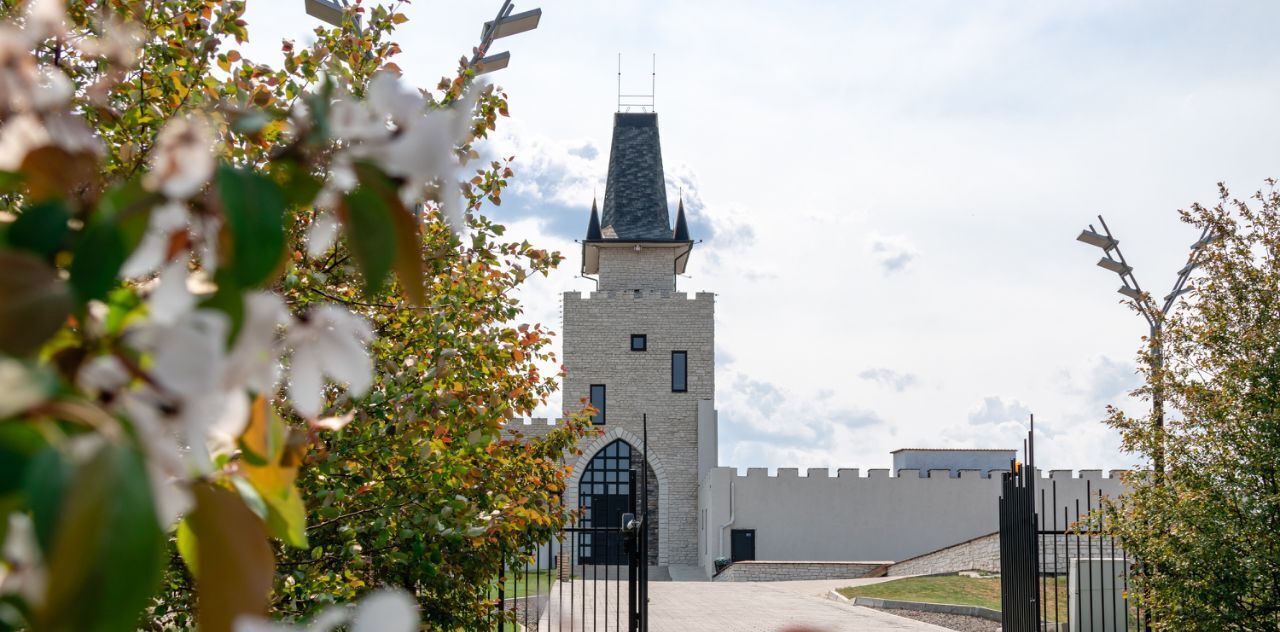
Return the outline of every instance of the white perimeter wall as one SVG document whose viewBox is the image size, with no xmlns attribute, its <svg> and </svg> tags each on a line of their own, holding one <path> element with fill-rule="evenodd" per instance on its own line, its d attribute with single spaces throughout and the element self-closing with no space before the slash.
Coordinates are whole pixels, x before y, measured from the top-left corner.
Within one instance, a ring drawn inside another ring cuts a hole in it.
<svg viewBox="0 0 1280 632">
<path fill-rule="evenodd" d="M 977 471 L 962 470 L 960 478 L 950 478 L 948 470 L 936 470 L 924 479 L 917 470 L 901 470 L 898 477 L 889 477 L 889 470 L 870 470 L 865 478 L 856 470 L 841 470 L 833 478 L 826 469 L 810 469 L 803 478 L 795 468 L 780 468 L 776 476 L 770 476 L 764 468 L 753 468 L 743 477 L 733 468 L 717 467 L 704 476 L 699 495 L 699 550 L 701 566 L 711 575 L 715 557 L 730 557 L 731 529 L 755 529 L 756 560 L 769 561 L 900 561 L 998 531 L 997 511 L 1001 485 L 1000 470 L 985 478 Z M 1037 486 L 1049 490 L 1050 481 L 1056 481 L 1058 506 L 1073 506 L 1077 497 L 1085 507 L 1086 484 L 1095 497 L 1100 489 L 1107 496 L 1117 495 L 1122 489 L 1118 470 L 1105 477 L 1101 470 L 1082 470 L 1078 476 L 1069 471 L 1053 471 L 1050 478 L 1038 472 Z M 730 488 L 733 492 L 733 525 L 720 529 L 730 518 Z"/>
</svg>

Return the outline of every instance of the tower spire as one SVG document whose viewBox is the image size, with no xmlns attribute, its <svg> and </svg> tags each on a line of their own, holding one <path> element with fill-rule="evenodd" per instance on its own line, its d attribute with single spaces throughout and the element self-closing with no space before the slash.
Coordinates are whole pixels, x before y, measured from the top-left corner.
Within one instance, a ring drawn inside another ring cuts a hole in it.
<svg viewBox="0 0 1280 632">
<path fill-rule="evenodd" d="M 596 199 L 593 195 L 593 199 L 586 240 L 598 240 L 602 239 L 602 233 Z"/>
<path fill-rule="evenodd" d="M 682 192 L 678 206 L 678 210 L 675 227 L 673 233 L 673 240 L 678 241 L 690 241 L 688 229 L 683 202 Z"/>
</svg>

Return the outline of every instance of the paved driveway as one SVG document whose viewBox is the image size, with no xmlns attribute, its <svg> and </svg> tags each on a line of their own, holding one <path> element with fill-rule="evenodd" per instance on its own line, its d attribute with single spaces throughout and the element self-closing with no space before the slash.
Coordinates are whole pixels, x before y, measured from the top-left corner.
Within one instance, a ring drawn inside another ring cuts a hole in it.
<svg viewBox="0 0 1280 632">
<path fill-rule="evenodd" d="M 818 632 L 947 632 L 944 628 L 825 598 L 825 594 L 833 588 L 868 582 L 863 580 L 789 582 L 650 582 L 650 632 L 722 631 L 727 632 L 777 632 L 787 630 Z"/>
</svg>

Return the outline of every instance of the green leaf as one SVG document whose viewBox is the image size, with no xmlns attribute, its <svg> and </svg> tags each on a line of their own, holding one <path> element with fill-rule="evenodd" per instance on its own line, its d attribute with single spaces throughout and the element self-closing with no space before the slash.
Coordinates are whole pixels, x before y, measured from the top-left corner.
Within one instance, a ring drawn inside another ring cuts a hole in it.
<svg viewBox="0 0 1280 632">
<path fill-rule="evenodd" d="M 267 524 L 271 534 L 295 548 L 305 548 L 309 546 L 306 532 L 307 514 L 306 508 L 300 493 L 292 483 L 279 492 L 269 494 L 263 493 L 263 498 L 266 502 L 268 511 Z"/>
<path fill-rule="evenodd" d="M 232 234 L 233 244 L 232 268 L 240 288 L 256 287 L 270 280 L 273 272 L 279 267 L 284 255 L 285 235 L 283 223 L 285 203 L 283 193 L 273 181 L 262 175 L 220 164 L 216 176 L 217 187 Z"/>
<path fill-rule="evenodd" d="M 273 575 L 273 557 L 264 524 L 244 503 L 236 493 L 204 482 L 194 486 L 197 507 L 188 519 L 195 538 L 199 573 L 196 577 L 199 600 L 199 627 L 202 632 L 230 632 L 234 620 L 243 615 L 263 616 L 267 614 Z"/>
<path fill-rule="evenodd" d="M 310 206 L 315 199 L 323 184 L 322 180 L 313 175 L 300 163 L 290 160 L 283 160 L 272 163 L 271 167 L 275 176 L 283 182 L 282 188 L 289 208 L 297 208 Z"/>
<path fill-rule="evenodd" d="M 34 456 L 45 448 L 47 444 L 43 437 L 31 424 L 22 422 L 0 423 L 0 496 L 22 490 L 26 471 Z"/>
<path fill-rule="evenodd" d="M 75 250 L 75 255 L 69 269 L 71 285 L 74 289 L 77 300 L 82 304 L 95 299 L 104 299 L 117 283 L 117 274 L 126 259 L 126 250 L 124 238 L 118 226 L 112 220 L 100 217 L 90 223 L 84 232 Z"/>
<path fill-rule="evenodd" d="M 36 204 L 25 208 L 15 221 L 10 225 L 6 234 L 6 240 L 11 247 L 28 251 L 39 255 L 49 261 L 61 246 L 68 231 L 67 223 L 71 216 L 70 211 L 60 199 Z"/>
<path fill-rule="evenodd" d="M 135 630 L 144 607 L 148 604 L 160 582 L 164 563 L 165 535 L 159 526 L 150 490 L 150 480 L 141 454 L 129 444 L 105 443 L 78 471 L 66 494 L 49 563 L 49 587 L 37 628 L 77 630 Z"/>
<path fill-rule="evenodd" d="M 52 447 L 46 447 L 35 454 L 27 465 L 23 479 L 23 488 L 33 519 L 37 539 L 46 558 L 50 557 L 53 547 L 55 531 L 61 514 L 62 502 L 66 489 L 75 472 L 74 466 Z"/>
<path fill-rule="evenodd" d="M 364 293 L 370 297 L 379 294 L 396 258 L 396 229 L 391 210 L 379 192 L 369 186 L 362 184 L 345 196 L 347 242 L 365 279 Z"/>
<path fill-rule="evenodd" d="M 0 170 L 0 193 L 11 193 L 22 189 L 25 178 L 22 173 Z"/>
<path fill-rule="evenodd" d="M 198 562 L 198 545 L 195 534 L 192 530 L 188 520 L 184 518 L 180 521 L 176 530 L 176 546 L 181 558 L 193 577 L 199 577 Z"/>
<path fill-rule="evenodd" d="M 0 353 L 16 356 L 28 356 L 36 351 L 62 327 L 71 309 L 71 298 L 66 283 L 59 279 L 53 267 L 30 254 L 10 251 L 0 253 Z"/>
<path fill-rule="evenodd" d="M 359 181 L 380 197 L 386 207 L 395 229 L 394 266 L 401 290 L 409 301 L 415 305 L 423 305 L 425 301 L 425 283 L 422 254 L 421 227 L 417 218 L 401 201 L 394 185 L 387 176 L 374 166 L 366 163 L 357 163 L 355 168 Z"/>
</svg>

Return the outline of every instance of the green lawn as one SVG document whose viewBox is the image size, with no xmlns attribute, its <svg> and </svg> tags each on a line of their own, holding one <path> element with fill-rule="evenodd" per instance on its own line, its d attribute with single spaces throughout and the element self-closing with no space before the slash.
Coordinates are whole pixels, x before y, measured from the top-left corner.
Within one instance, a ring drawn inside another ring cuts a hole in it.
<svg viewBox="0 0 1280 632">
<path fill-rule="evenodd" d="M 524 571 L 508 571 L 504 596 L 507 600 L 527 596 L 547 593 L 555 577 L 550 571 L 529 572 L 527 578 Z M 489 588 L 489 599 L 498 599 L 498 588 L 496 580 Z"/>
<path fill-rule="evenodd" d="M 899 579 L 881 583 L 839 589 L 839 593 L 847 598 L 868 597 L 894 600 L 977 606 L 996 610 L 1000 610 L 1000 580 L 996 578 L 972 578 L 957 576 L 916 577 Z"/>
<path fill-rule="evenodd" d="M 977 606 L 999 611 L 1001 607 L 1001 591 L 999 577 L 977 578 L 953 575 L 941 576 L 904 578 L 876 584 L 838 589 L 839 593 L 848 598 L 867 597 L 893 600 Z M 1068 606 L 1067 578 L 1063 577 L 1044 577 L 1042 581 L 1043 610 L 1047 621 L 1066 621 Z M 1137 621 L 1131 609 L 1130 620 Z"/>
</svg>

